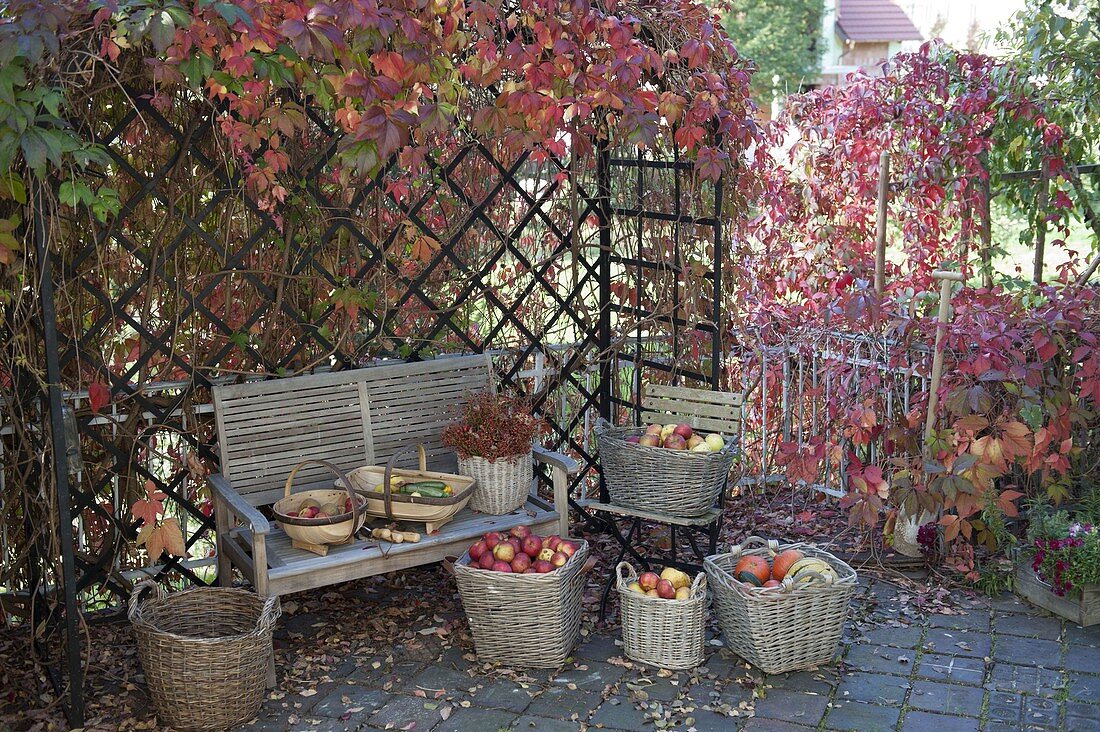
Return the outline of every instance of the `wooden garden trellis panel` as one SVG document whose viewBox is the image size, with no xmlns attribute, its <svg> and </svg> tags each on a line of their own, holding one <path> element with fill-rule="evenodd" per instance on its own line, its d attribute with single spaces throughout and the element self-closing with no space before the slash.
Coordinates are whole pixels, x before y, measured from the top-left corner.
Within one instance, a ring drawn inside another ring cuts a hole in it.
<svg viewBox="0 0 1100 732">
<path fill-rule="evenodd" d="M 157 465 L 148 448 L 157 436 L 171 435 L 177 450 L 216 464 L 215 436 L 207 420 L 193 410 L 232 359 L 261 374 L 277 374 L 298 369 L 320 352 L 328 368 L 353 368 L 380 354 L 427 358 L 437 348 L 479 352 L 508 347 L 513 355 L 498 364 L 502 384 L 515 386 L 532 360 L 555 354 L 557 376 L 543 378 L 535 403 L 551 425 L 551 445 L 574 453 L 586 467 L 570 490 L 581 489 L 595 461 L 581 434 L 590 410 L 609 418 L 617 406 L 635 406 L 618 378 L 617 361 L 631 361 L 638 388 L 645 370 L 663 380 L 685 378 L 718 386 L 721 366 L 721 182 L 714 186 L 710 211 L 682 211 L 681 202 L 693 164 L 682 160 L 659 161 L 600 150 L 588 178 L 571 169 L 572 162 L 552 159 L 540 172 L 523 152 L 507 160 L 476 139 L 428 162 L 437 179 L 431 188 L 402 202 L 386 192 L 386 174 L 398 164 L 393 160 L 347 202 L 332 201 L 318 180 L 336 155 L 338 132 L 311 109 L 307 112 L 316 134 L 330 141 L 323 156 L 297 171 L 303 205 L 323 223 L 316 241 L 286 245 L 287 278 L 311 278 L 333 288 L 366 284 L 380 269 L 393 277 L 398 289 L 384 307 L 363 312 L 368 325 L 347 348 L 326 329 L 335 318 L 336 306 L 297 307 L 255 267 L 258 252 L 270 251 L 279 242 L 280 223 L 243 189 L 241 179 L 215 156 L 216 116 L 211 112 L 183 119 L 160 113 L 139 90 L 130 89 L 133 105 L 84 134 L 105 149 L 130 194 L 112 225 L 74 233 L 80 222 L 67 222 L 68 234 L 82 237 L 76 256 L 38 261 L 67 297 L 103 308 L 97 319 L 42 324 L 57 329 L 58 347 L 44 352 L 59 387 L 77 381 L 90 364 L 108 383 L 115 400 L 127 404 L 126 422 L 80 410 L 79 439 L 91 466 L 71 485 L 59 467 L 55 476 L 70 505 L 59 526 L 96 524 L 102 539 L 79 550 L 63 547 L 66 631 L 71 722 L 80 723 L 82 707 L 77 613 L 97 591 L 124 597 L 129 588 L 115 570 L 118 556 L 139 529 L 118 495 L 133 480 L 163 492 L 184 526 L 188 551 L 201 551 L 214 522 L 202 509 L 186 466 Z M 404 273 L 390 261 L 388 250 L 408 227 L 439 244 L 420 272 Z M 670 316 L 649 305 L 670 291 L 679 299 L 688 277 L 709 282 L 709 304 L 701 321 L 687 317 L 678 299 Z M 230 281 L 255 292 L 258 306 L 237 323 L 226 317 L 217 293 Z M 275 316 L 297 334 L 293 347 L 270 353 L 247 334 Z M 222 264 L 202 283 L 181 282 L 174 276 L 174 261 L 196 252 Z M 170 392 L 147 392 L 144 374 L 157 362 L 172 365 L 185 385 Z M 105 368 L 102 349 L 126 331 L 137 344 L 120 374 Z M 715 253 L 709 270 L 699 273 L 682 262 L 685 241 L 702 235 Z M 179 304 L 172 323 L 154 325 L 141 295 L 151 289 Z M 189 209 L 176 196 L 174 177 L 183 169 L 206 184 L 200 205 Z M 525 281 L 508 300 L 493 284 L 490 273 L 500 265 L 523 270 Z M 151 125 L 163 148 L 144 152 L 125 141 L 128 129 L 138 123 Z M 644 341 L 664 344 L 647 353 L 640 328 L 633 341 L 612 342 L 612 332 L 629 318 L 648 320 Z M 380 232 L 365 225 L 361 208 L 371 200 L 384 202 L 394 223 Z M 168 559 L 156 576 L 188 584 L 205 581 L 177 557 Z M 216 229 L 220 214 L 234 207 L 252 227 L 237 240 Z M 431 285 L 433 272 L 459 271 L 466 280 L 444 302 Z M 486 328 L 476 333 L 458 325 L 462 307 L 472 300 L 483 302 Z M 351 239 L 358 255 L 351 270 L 334 268 L 324 253 Z M 177 346 L 177 338 L 199 334 L 219 344 L 196 357 Z M 453 205 L 443 230 L 426 213 L 443 190 Z M 649 198 L 649 171 L 671 173 L 660 207 Z M 129 217 L 158 212 L 157 241 L 128 224 Z M 555 262 L 571 253 L 576 276 L 566 289 L 551 272 Z M 488 257 L 472 261 L 464 238 L 472 232 L 493 244 Z M 492 172 L 488 187 L 471 190 L 467 164 Z M 527 176 L 548 174 L 571 171 L 569 192 L 555 175 L 532 192 Z M 573 409 L 567 415 L 551 407 L 561 389 L 571 392 Z M 524 236 L 540 237 L 548 246 L 541 261 L 532 255 Z M 552 204 L 567 192 L 576 204 L 564 219 Z M 632 282 L 640 295 L 624 304 L 613 291 Z M 616 237 L 635 224 L 632 253 Z M 581 317 L 581 303 L 598 302 L 596 319 Z M 599 364 L 595 389 L 584 369 L 593 359 Z M 53 212 L 41 211 L 39 234 L 44 239 Z M 533 318 L 520 310 L 534 300 L 544 306 Z M 414 306 L 421 319 L 410 326 L 401 316 Z M 627 189 L 638 196 L 633 203 L 614 199 Z M 106 250 L 112 270 L 96 268 Z M 54 560 L 40 554 L 29 561 L 37 566 Z M 571 335 L 569 348 L 559 349 L 561 334 Z M 652 230 L 653 221 L 673 232 Z M 46 590 L 37 583 L 28 594 Z"/>
</svg>

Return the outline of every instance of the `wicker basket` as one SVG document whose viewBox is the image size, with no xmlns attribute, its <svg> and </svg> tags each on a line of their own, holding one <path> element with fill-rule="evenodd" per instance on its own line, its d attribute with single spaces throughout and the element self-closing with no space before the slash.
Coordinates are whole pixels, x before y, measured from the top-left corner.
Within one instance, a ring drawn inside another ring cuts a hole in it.
<svg viewBox="0 0 1100 732">
<path fill-rule="evenodd" d="M 622 634 L 625 654 L 632 659 L 661 668 L 677 670 L 692 669 L 704 661 L 704 653 L 707 581 L 705 573 L 699 572 L 692 584 L 690 597 L 685 600 L 671 600 L 646 596 L 628 588 L 631 583 L 637 581 L 638 575 L 629 563 L 621 561 L 616 570 L 616 580 L 620 601 Z"/>
<path fill-rule="evenodd" d="M 272 657 L 272 630 L 281 611 L 277 596 L 262 598 L 247 590 L 201 587 L 167 595 L 159 585 L 147 580 L 135 586 L 130 598 L 128 616 L 134 628 L 139 656 L 160 722 L 178 730 L 224 730 L 245 722 L 255 716 L 264 698 L 267 669 Z M 138 602 L 142 593 L 148 587 L 155 588 L 156 598 Z"/>
<path fill-rule="evenodd" d="M 706 557 L 704 565 L 711 587 L 716 614 L 728 647 L 769 675 L 821 665 L 832 660 L 841 637 L 851 596 L 857 583 L 856 571 L 834 556 L 811 545 L 798 543 L 780 546 L 776 541 L 750 537 L 743 544 L 732 547 L 729 553 Z M 768 555 L 786 549 L 797 549 L 807 556 L 820 558 L 832 566 L 838 577 L 818 577 L 818 581 L 794 584 L 790 578 L 785 578 L 781 587 L 758 588 L 747 585 L 733 578 L 733 569 L 743 555 Z"/>
<path fill-rule="evenodd" d="M 507 514 L 524 505 L 533 480 L 532 453 L 528 452 L 521 455 L 489 461 L 484 458 L 475 456 L 459 459 L 459 472 L 476 479 L 476 485 L 469 505 L 474 511 L 496 515 Z"/>
<path fill-rule="evenodd" d="M 735 444 L 730 440 L 720 452 L 708 453 L 645 446 L 625 441 L 627 436 L 643 436 L 646 428 L 614 428 L 601 421 L 597 426 L 600 462 L 612 504 L 675 517 L 690 518 L 700 516 L 715 506 L 721 492 L 725 489 L 730 471 L 737 456 Z"/>
<path fill-rule="evenodd" d="M 473 636 L 477 655 L 481 661 L 502 663 L 522 667 L 555 668 L 561 666 L 570 655 L 579 638 L 585 563 L 588 555 L 588 543 L 582 540 L 573 540 L 579 547 L 566 564 L 554 571 L 543 574 L 515 574 L 485 570 L 471 566 L 468 551 L 453 564 L 453 570 Z"/>
<path fill-rule="evenodd" d="M 392 455 L 385 466 L 363 466 L 347 474 L 353 491 L 366 499 L 365 513 L 393 521 L 425 522 L 428 526 L 427 534 L 445 524 L 467 505 L 474 493 L 477 483 L 467 476 L 436 472 L 427 470 L 427 454 L 423 444 L 400 449 Z M 395 476 L 407 480 L 437 480 L 452 485 L 454 492 L 452 496 L 445 498 L 404 495 L 393 491 L 392 481 Z M 414 450 L 419 454 L 419 470 L 395 468 L 397 461 Z M 336 481 L 336 487 L 343 487 L 343 481 Z"/>
<path fill-rule="evenodd" d="M 325 460 L 317 459 L 307 459 L 300 462 L 292 469 L 284 485 L 284 497 L 273 504 L 272 510 L 281 528 L 293 541 L 317 547 L 348 542 L 365 522 L 367 515 L 363 509 L 365 501 L 362 497 L 354 497 L 353 492 L 346 489 L 345 474 L 340 468 Z M 312 464 L 319 464 L 331 471 L 337 478 L 338 489 L 331 490 L 323 489 L 304 491 L 292 495 L 293 482 L 300 468 Z M 305 499 L 312 499 L 323 505 L 335 501 L 342 509 L 347 498 L 352 498 L 352 510 L 328 517 L 307 519 L 287 514 L 291 511 L 296 511 Z"/>
</svg>

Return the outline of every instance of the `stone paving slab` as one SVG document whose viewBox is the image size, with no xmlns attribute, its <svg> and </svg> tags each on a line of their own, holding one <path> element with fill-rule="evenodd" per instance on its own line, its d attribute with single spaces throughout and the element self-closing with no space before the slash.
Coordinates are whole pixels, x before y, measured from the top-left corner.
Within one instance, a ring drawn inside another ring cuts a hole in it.
<svg viewBox="0 0 1100 732">
<path fill-rule="evenodd" d="M 667 729 L 700 732 L 792 732 L 859 730 L 891 732 L 1000 732 L 1004 730 L 1057 730 L 1061 732 L 1100 732 L 1100 629 L 1083 629 L 1025 605 L 1010 596 L 978 603 L 968 615 L 913 616 L 890 584 L 863 581 L 837 662 L 817 669 L 768 676 L 750 668 L 717 640 L 708 642 L 706 663 L 695 671 L 670 673 L 626 662 L 617 632 L 594 632 L 584 639 L 564 668 L 505 675 L 476 662 L 469 648 L 446 647 L 433 638 L 372 656 L 335 659 L 327 663 L 321 683 L 273 692 L 248 730 L 294 731 L 410 729 L 414 732 L 568 732 L 572 731 L 649 732 L 659 712 L 672 721 Z M 310 636 L 322 630 L 307 618 L 294 617 L 279 633 Z M 859 603 L 872 596 L 879 602 L 872 613 L 858 614 Z"/>
</svg>

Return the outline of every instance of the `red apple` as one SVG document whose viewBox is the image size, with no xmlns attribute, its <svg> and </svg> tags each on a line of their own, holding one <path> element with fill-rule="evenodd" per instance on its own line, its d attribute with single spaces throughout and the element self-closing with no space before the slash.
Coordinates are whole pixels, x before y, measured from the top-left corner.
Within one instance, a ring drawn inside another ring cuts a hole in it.
<svg viewBox="0 0 1100 732">
<path fill-rule="evenodd" d="M 531 531 L 529 527 L 524 525 L 514 527 L 509 531 L 510 535 L 521 540 L 531 535 Z"/>
<path fill-rule="evenodd" d="M 566 554 L 566 556 L 572 556 L 577 550 L 577 545 L 570 541 L 563 540 L 557 547 L 557 551 Z"/>
<path fill-rule="evenodd" d="M 510 563 L 515 558 L 516 554 L 514 545 L 509 542 L 500 542 L 493 550 L 493 555 L 497 560 Z"/>
<path fill-rule="evenodd" d="M 512 568 L 510 564 L 506 562 L 498 560 L 493 563 L 491 567 L 492 571 L 512 573 L 513 572 Z"/>
<path fill-rule="evenodd" d="M 480 559 L 483 554 L 487 551 L 487 546 L 484 540 L 477 540 L 469 549 L 469 554 L 472 560 L 476 561 Z"/>
<path fill-rule="evenodd" d="M 543 544 L 544 548 L 548 547 L 552 550 L 556 551 L 561 539 L 558 535 L 551 535 L 545 539 Z"/>
<path fill-rule="evenodd" d="M 299 513 L 296 511 L 291 511 L 286 513 L 286 515 L 292 517 L 298 517 Z"/>
<path fill-rule="evenodd" d="M 552 557 L 555 551 L 547 547 L 540 550 L 537 556 L 537 559 L 549 562 Z"/>
<path fill-rule="evenodd" d="M 516 553 L 522 552 L 522 540 L 518 538 L 514 537 L 508 537 L 505 542 L 512 545 Z"/>
<path fill-rule="evenodd" d="M 655 435 L 659 436 L 661 434 L 663 426 L 660 424 L 651 424 L 647 426 L 645 434 L 648 435 Z"/>
<path fill-rule="evenodd" d="M 318 507 L 310 506 L 300 511 L 299 516 L 307 519 L 314 518 L 319 511 Z"/>
<path fill-rule="evenodd" d="M 654 572 L 644 572 L 639 576 L 638 581 L 642 588 L 647 591 L 655 589 L 660 580 L 660 578 L 658 574 Z"/>
<path fill-rule="evenodd" d="M 511 563 L 512 570 L 516 573 L 522 573 L 532 566 L 531 558 L 526 554 L 521 552 L 515 556 Z"/>
<path fill-rule="evenodd" d="M 353 508 L 352 500 L 349 496 L 344 503 L 344 512 L 351 512 Z"/>
<path fill-rule="evenodd" d="M 538 573 L 537 570 L 532 567 L 528 567 L 523 573 L 524 574 L 533 574 Z"/>
<path fill-rule="evenodd" d="M 522 542 L 522 551 L 528 555 L 532 559 L 537 558 L 541 551 L 541 538 L 532 535 L 524 538 Z"/>
<path fill-rule="evenodd" d="M 705 444 L 705 439 L 696 434 L 687 439 L 687 449 L 691 450 L 695 449 L 699 445 Z M 709 451 L 709 446 L 706 450 Z"/>
<path fill-rule="evenodd" d="M 693 436 L 693 430 L 691 426 L 685 423 L 681 423 L 676 426 L 673 432 L 686 440 Z"/>
<path fill-rule="evenodd" d="M 555 552 L 550 562 L 554 567 L 562 567 L 568 562 L 569 558 L 567 555 L 559 551 L 560 552 Z"/>
<path fill-rule="evenodd" d="M 674 599 L 676 595 L 676 590 L 671 581 L 664 579 L 658 581 L 656 588 L 658 594 L 661 598 L 668 599 Z"/>
<path fill-rule="evenodd" d="M 547 573 L 554 570 L 554 566 L 548 560 L 538 559 L 533 565 L 534 570 L 538 573 Z"/>
<path fill-rule="evenodd" d="M 477 566 L 487 570 L 492 568 L 496 561 L 491 551 L 486 551 L 477 562 Z"/>
<path fill-rule="evenodd" d="M 498 532 L 489 532 L 484 535 L 483 539 L 484 539 L 489 550 L 493 550 L 502 540 L 502 538 Z"/>
<path fill-rule="evenodd" d="M 639 439 L 639 444 L 643 446 L 654 447 L 659 447 L 661 443 L 661 439 L 659 434 L 646 434 Z"/>
<path fill-rule="evenodd" d="M 685 450 L 687 446 L 685 438 L 677 434 L 673 433 L 666 437 L 663 445 L 665 449 L 678 450 Z"/>
</svg>

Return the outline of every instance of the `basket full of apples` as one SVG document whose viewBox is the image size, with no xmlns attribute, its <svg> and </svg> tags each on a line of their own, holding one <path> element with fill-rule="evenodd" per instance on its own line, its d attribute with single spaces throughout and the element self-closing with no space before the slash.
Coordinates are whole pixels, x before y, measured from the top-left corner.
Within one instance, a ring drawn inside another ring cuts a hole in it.
<svg viewBox="0 0 1100 732">
<path fill-rule="evenodd" d="M 588 555 L 588 542 L 554 536 L 542 537 L 532 534 L 528 526 L 516 526 L 507 533 L 489 532 L 471 546 L 452 566 L 480 660 L 526 667 L 558 667 L 568 658 L 579 637 L 584 568 Z"/>
<path fill-rule="evenodd" d="M 694 518 L 702 515 L 715 506 L 721 492 L 725 489 L 729 475 L 738 454 L 735 442 L 716 433 L 706 434 L 697 433 L 689 424 L 650 425 L 646 427 L 613 427 L 601 419 L 596 428 L 602 470 L 612 503 L 625 507 L 682 518 Z"/>
<path fill-rule="evenodd" d="M 693 668 L 703 662 L 707 588 L 706 574 L 700 572 L 693 578 L 674 567 L 666 567 L 658 574 L 649 570 L 639 575 L 628 562 L 620 562 L 616 569 L 616 586 L 619 596 L 624 652 L 632 659 L 662 668 L 680 670 Z"/>
</svg>

